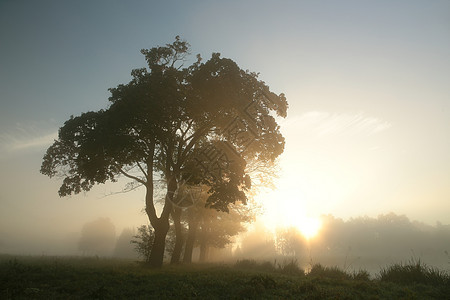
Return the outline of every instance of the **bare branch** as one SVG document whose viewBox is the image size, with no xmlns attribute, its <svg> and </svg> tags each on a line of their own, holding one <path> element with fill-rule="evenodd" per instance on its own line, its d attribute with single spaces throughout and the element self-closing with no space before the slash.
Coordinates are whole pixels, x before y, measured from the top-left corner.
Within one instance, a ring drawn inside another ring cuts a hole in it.
<svg viewBox="0 0 450 300">
<path fill-rule="evenodd" d="M 139 162 L 136 162 L 137 165 L 147 179 L 148 175 L 147 173 L 140 164 Z"/>
<path fill-rule="evenodd" d="M 135 176 L 131 175 L 127 173 L 121 168 L 119 168 L 119 172 L 122 174 L 126 177 L 134 180 L 144 185 L 145 185 L 148 183 L 143 180 Z"/>
<path fill-rule="evenodd" d="M 186 140 L 191 139 L 191 140 L 189 143 L 185 148 L 181 155 L 181 159 L 184 160 L 189 152 L 197 141 L 207 132 L 209 131 L 211 124 L 211 122 L 208 122 L 208 123 L 198 130 Z"/>
<path fill-rule="evenodd" d="M 138 183 L 140 184 L 135 185 L 128 189 L 126 186 L 123 190 L 116 192 L 112 192 L 101 197 L 98 199 L 102 199 L 111 196 L 119 194 L 123 194 L 128 193 L 137 189 L 145 185 L 141 184 L 143 183 Z M 128 187 L 128 184 L 127 185 Z"/>
<path fill-rule="evenodd" d="M 185 131 L 184 132 L 182 131 L 181 139 L 182 137 L 182 140 L 191 128 L 194 122 L 194 120 L 192 119 L 188 121 L 187 127 Z"/>
</svg>

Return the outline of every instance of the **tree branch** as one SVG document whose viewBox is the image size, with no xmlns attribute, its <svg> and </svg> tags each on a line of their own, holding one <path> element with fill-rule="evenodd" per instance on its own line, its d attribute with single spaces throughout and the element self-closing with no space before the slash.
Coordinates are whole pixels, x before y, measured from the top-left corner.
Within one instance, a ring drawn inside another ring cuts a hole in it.
<svg viewBox="0 0 450 300">
<path fill-rule="evenodd" d="M 140 164 L 139 162 L 136 162 L 137 165 L 147 179 L 148 175 L 147 173 Z"/>
<path fill-rule="evenodd" d="M 185 148 L 182 153 L 181 158 L 180 156 L 181 161 L 185 159 L 187 155 L 187 154 L 192 148 L 197 141 L 202 137 L 205 132 L 209 131 L 211 122 L 210 122 L 208 123 L 198 130 L 191 136 L 188 138 L 191 139 L 191 140 L 187 146 Z"/>
<path fill-rule="evenodd" d="M 126 177 L 134 180 L 144 185 L 145 185 L 148 183 L 143 180 L 135 176 L 131 175 L 127 173 L 121 168 L 119 168 L 119 172 L 122 174 Z"/>
<path fill-rule="evenodd" d="M 102 199 L 113 195 L 120 194 L 124 194 L 132 191 L 139 188 L 144 185 L 141 183 L 128 189 L 126 186 L 123 190 L 116 192 L 112 192 L 101 197 L 99 198 Z"/>
</svg>

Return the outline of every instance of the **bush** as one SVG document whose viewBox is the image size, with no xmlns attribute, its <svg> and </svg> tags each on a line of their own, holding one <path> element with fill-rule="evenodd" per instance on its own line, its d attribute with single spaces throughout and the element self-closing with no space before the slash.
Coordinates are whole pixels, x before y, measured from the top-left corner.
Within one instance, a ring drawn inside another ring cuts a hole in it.
<svg viewBox="0 0 450 300">
<path fill-rule="evenodd" d="M 138 228 L 138 232 L 137 235 L 133 236 L 134 239 L 129 242 L 135 245 L 134 249 L 142 259 L 146 262 L 148 262 L 150 257 L 151 250 L 154 237 L 154 233 L 153 228 L 149 225 L 143 225 Z"/>
</svg>

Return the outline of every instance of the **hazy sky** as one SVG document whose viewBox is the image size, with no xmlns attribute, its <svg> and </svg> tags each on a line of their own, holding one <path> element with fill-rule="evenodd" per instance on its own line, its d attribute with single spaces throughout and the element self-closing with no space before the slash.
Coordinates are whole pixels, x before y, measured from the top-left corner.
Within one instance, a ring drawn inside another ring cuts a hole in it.
<svg viewBox="0 0 450 300">
<path fill-rule="evenodd" d="M 293 214 L 312 217 L 327 213 L 343 218 L 394 212 L 427 223 L 450 223 L 450 1 L 174 1 L 22 1 L 0 0 L 0 247 L 15 235 L 37 239 L 62 237 L 71 232 L 79 231 L 84 223 L 100 217 L 110 217 L 120 231 L 123 226 L 136 226 L 145 223 L 143 191 L 106 197 L 102 196 L 121 189 L 116 185 L 101 186 L 86 194 L 60 199 L 57 194 L 60 182 L 38 174 L 42 158 L 63 123 L 72 115 L 107 107 L 108 89 L 129 81 L 131 69 L 145 66 L 145 60 L 138 50 L 171 43 L 177 34 L 192 44 L 192 54 L 200 53 L 207 60 L 213 51 L 235 60 L 242 68 L 261 73 L 260 77 L 277 93 L 285 92 L 290 106 L 287 119 L 280 122 L 287 141 L 286 149 L 281 159 L 282 175 L 278 183 L 278 190 L 261 197 L 268 210 L 266 221 L 273 223 L 294 218 Z"/>
</svg>

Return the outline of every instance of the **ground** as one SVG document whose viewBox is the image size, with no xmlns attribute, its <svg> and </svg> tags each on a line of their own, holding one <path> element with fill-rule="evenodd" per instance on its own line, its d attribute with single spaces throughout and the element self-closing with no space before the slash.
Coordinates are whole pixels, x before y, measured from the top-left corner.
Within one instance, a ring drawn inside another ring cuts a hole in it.
<svg viewBox="0 0 450 300">
<path fill-rule="evenodd" d="M 319 268 L 315 274 L 304 275 L 300 270 L 286 266 L 275 267 L 269 263 L 257 264 L 248 261 L 240 264 L 200 264 L 171 266 L 167 265 L 160 269 L 150 269 L 135 261 L 96 258 L 39 257 L 18 257 L 3 255 L 0 259 L 0 299 L 187 299 L 191 298 L 210 299 L 450 299 L 450 287 L 448 279 L 444 284 L 398 284 L 377 279 L 370 279 L 363 273 L 345 276 L 340 271 L 326 272 Z"/>
</svg>

